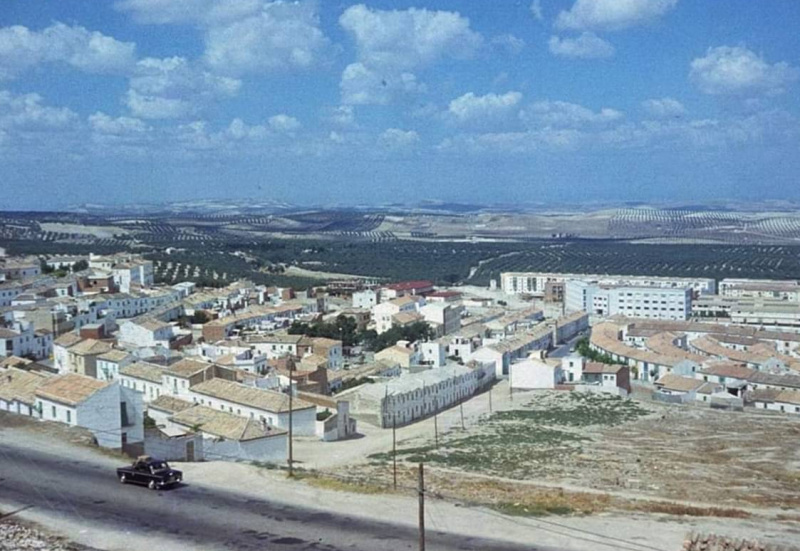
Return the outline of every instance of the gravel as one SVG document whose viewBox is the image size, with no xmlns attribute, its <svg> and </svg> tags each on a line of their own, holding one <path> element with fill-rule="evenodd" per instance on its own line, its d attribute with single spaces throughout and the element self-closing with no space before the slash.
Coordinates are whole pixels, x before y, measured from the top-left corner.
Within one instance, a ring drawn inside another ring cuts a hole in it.
<svg viewBox="0 0 800 551">
<path fill-rule="evenodd" d="M 24 525 L 8 520 L 0 521 L 0 551 L 36 550 L 59 551 L 89 551 L 91 548 L 69 542 L 59 538 L 47 535 L 37 530 Z"/>
</svg>

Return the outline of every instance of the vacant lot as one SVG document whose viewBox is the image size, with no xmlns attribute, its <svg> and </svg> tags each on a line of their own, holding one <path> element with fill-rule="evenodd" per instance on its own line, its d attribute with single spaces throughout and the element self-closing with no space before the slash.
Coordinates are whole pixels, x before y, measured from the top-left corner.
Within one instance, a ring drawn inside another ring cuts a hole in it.
<svg viewBox="0 0 800 551">
<path fill-rule="evenodd" d="M 420 461 L 428 465 L 430 481 L 446 495 L 496 504 L 504 510 L 516 508 L 557 512 L 626 509 L 707 516 L 747 516 L 757 509 L 769 508 L 769 514 L 796 521 L 800 518 L 794 511 L 800 506 L 800 419 L 767 413 L 714 411 L 699 405 L 677 406 L 574 393 L 545 391 L 520 395 L 513 409 L 483 416 L 464 431 L 457 427 L 439 437 L 438 445 L 429 434 L 404 442 L 398 450 L 401 481 L 413 485 L 413 466 Z M 348 477 L 357 483 L 390 484 L 392 457 L 390 452 L 372 454 L 364 469 L 331 469 L 337 477 Z"/>
</svg>

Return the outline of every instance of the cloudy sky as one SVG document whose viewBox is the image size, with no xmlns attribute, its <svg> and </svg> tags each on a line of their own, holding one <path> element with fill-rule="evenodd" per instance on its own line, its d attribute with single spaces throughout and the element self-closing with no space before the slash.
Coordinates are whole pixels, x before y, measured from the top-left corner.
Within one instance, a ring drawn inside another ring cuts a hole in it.
<svg viewBox="0 0 800 551">
<path fill-rule="evenodd" d="M 635 200 L 639 201 L 786 198 L 800 200 L 800 32 L 800 2 L 793 0 L 440 0 L 304 1 L 224 0 L 2 0 L 0 20 L 0 209 L 56 208 L 78 203 L 152 202 L 224 197 L 273 199 L 308 205 L 413 202 L 423 199 L 493 203 L 552 201 Z"/>
</svg>

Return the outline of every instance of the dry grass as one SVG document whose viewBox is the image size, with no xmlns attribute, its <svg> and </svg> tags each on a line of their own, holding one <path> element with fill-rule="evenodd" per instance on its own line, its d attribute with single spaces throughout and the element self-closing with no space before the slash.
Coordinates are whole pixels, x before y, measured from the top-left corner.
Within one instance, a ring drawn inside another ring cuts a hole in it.
<svg viewBox="0 0 800 551">
<path fill-rule="evenodd" d="M 670 502 L 642 501 L 632 501 L 624 508 L 631 511 L 653 513 L 666 514 L 676 516 L 708 517 L 727 518 L 735 518 L 742 519 L 751 518 L 752 514 L 747 511 L 736 509 L 713 507 L 702 507 Z"/>
</svg>

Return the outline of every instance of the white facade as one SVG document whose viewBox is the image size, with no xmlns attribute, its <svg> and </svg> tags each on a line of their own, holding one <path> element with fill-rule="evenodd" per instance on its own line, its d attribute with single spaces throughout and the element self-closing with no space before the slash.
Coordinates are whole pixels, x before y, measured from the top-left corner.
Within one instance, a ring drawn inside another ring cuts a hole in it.
<svg viewBox="0 0 800 551">
<path fill-rule="evenodd" d="M 461 326 L 461 313 L 464 307 L 445 303 L 430 303 L 421 307 L 419 311 L 426 321 L 440 326 L 440 335 L 448 335 L 457 332 Z"/>
<path fill-rule="evenodd" d="M 354 292 L 352 296 L 352 304 L 354 308 L 371 309 L 375 306 L 380 303 L 380 290 L 366 290 Z"/>
<path fill-rule="evenodd" d="M 416 312 L 425 304 L 424 299 L 415 297 L 414 299 L 406 297 L 402 297 L 386 302 L 382 302 L 372 308 L 373 317 L 376 327 L 376 332 L 380 334 L 385 332 L 392 328 L 393 324 L 393 316 L 403 312 Z"/>
<path fill-rule="evenodd" d="M 126 355 L 123 359 L 118 359 L 104 358 L 100 356 L 96 359 L 97 371 L 97 379 L 105 381 L 112 381 L 118 378 L 120 370 L 133 362 L 135 358 L 131 355 Z"/>
<path fill-rule="evenodd" d="M 191 390 L 186 394 L 194 403 L 202 405 L 241 417 L 264 421 L 270 425 L 284 429 L 288 429 L 289 417 L 289 411 L 270 411 L 238 403 L 228 399 L 208 395 Z M 300 400 L 296 400 L 298 404 L 298 409 L 293 409 L 292 421 L 294 436 L 314 436 L 316 432 L 316 407 L 301 406 Z M 266 390 L 260 390 L 264 392 L 275 392 Z"/>
<path fill-rule="evenodd" d="M 510 383 L 512 388 L 524 390 L 539 389 L 554 389 L 556 385 L 564 382 L 564 373 L 561 367 L 550 365 L 542 361 L 534 359 L 529 359 L 523 361 L 511 364 L 509 372 Z"/>
<path fill-rule="evenodd" d="M 446 364 L 447 358 L 446 353 L 447 347 L 444 342 L 438 341 L 434 341 L 430 342 L 420 343 L 419 348 L 421 355 L 420 363 L 436 368 L 444 366 Z"/>
<path fill-rule="evenodd" d="M 534 272 L 507 272 L 501 274 L 501 288 L 507 294 L 544 294 L 546 283 L 551 282 L 563 283 L 572 280 L 594 281 L 602 285 L 644 287 L 668 289 L 691 288 L 694 296 L 702 294 L 714 294 L 716 290 L 716 281 L 712 278 L 682 278 L 591 274 L 550 273 Z"/>
<path fill-rule="evenodd" d="M 121 448 L 124 443 L 132 443 L 144 441 L 144 412 L 141 398 L 136 392 L 130 392 L 116 384 L 112 384 L 95 392 L 77 405 L 69 405 L 53 399 L 37 396 L 37 406 L 42 420 L 59 422 L 88 429 L 95 437 L 100 447 Z M 123 406 L 126 412 L 123 416 Z"/>
<path fill-rule="evenodd" d="M 0 357 L 9 356 L 31 356 L 37 359 L 41 359 L 48 358 L 53 350 L 53 338 L 52 333 L 35 331 L 33 323 L 28 323 L 19 321 L 13 323 L 8 327 L 0 327 Z"/>
<path fill-rule="evenodd" d="M 585 311 L 594 316 L 610 317 L 616 315 L 639 318 L 669 320 L 685 320 L 690 317 L 692 304 L 692 291 L 689 287 L 677 289 L 644 287 L 625 287 L 603 286 L 596 283 L 579 280 L 568 280 L 565 285 L 565 302 L 567 312 Z"/>
<path fill-rule="evenodd" d="M 565 382 L 573 383 L 581 381 L 583 372 L 583 369 L 585 361 L 583 357 L 578 355 L 570 356 L 562 358 L 561 367 L 564 374 Z"/>
<path fill-rule="evenodd" d="M 164 324 L 154 323 L 151 319 L 142 324 L 134 320 L 127 320 L 121 323 L 119 331 L 119 339 L 120 343 L 142 348 L 146 347 L 163 346 L 168 348 L 170 341 L 174 335 L 172 326 L 168 324 Z"/>
<path fill-rule="evenodd" d="M 290 355 L 294 356 L 298 355 L 298 345 L 302 337 L 299 335 L 278 335 L 274 336 L 266 335 L 262 335 L 247 342 L 253 346 L 254 350 L 259 354 L 264 355 L 269 359 L 275 359 Z"/>
<path fill-rule="evenodd" d="M 493 374 L 491 366 L 484 370 L 449 365 L 444 367 L 428 370 L 413 374 L 405 374 L 398 378 L 382 383 L 366 385 L 360 389 L 351 405 L 357 413 L 375 419 L 376 423 L 383 428 L 404 425 L 415 421 L 447 408 L 473 395 L 475 391 L 489 383 Z"/>
</svg>

